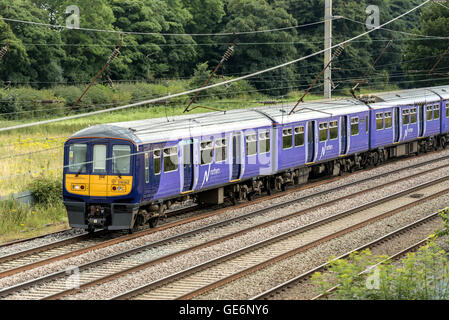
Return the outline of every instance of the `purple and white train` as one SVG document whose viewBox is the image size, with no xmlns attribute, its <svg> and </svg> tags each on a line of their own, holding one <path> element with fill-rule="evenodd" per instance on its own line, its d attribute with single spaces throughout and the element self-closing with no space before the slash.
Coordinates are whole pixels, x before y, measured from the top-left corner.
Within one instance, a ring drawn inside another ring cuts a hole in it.
<svg viewBox="0 0 449 320">
<path fill-rule="evenodd" d="M 306 183 L 311 176 L 334 175 L 378 164 L 390 158 L 420 153 L 446 146 L 449 140 L 449 86 L 386 93 L 369 97 L 370 102 L 351 99 L 304 103 L 290 116 L 290 107 L 275 106 L 155 119 L 93 126 L 76 133 L 66 141 L 64 148 L 64 186 L 63 197 L 71 226 L 92 231 L 97 227 L 112 230 L 129 229 L 148 223 L 153 227 L 174 202 L 192 199 L 199 203 L 222 204 L 226 198 L 233 200 L 251 199 L 253 195 L 274 190 L 284 190 L 286 185 Z"/>
</svg>

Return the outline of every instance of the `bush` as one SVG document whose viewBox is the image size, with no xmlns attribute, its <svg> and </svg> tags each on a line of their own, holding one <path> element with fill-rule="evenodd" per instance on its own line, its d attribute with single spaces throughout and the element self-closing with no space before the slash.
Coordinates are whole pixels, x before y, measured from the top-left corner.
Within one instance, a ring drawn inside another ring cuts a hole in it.
<svg viewBox="0 0 449 320">
<path fill-rule="evenodd" d="M 62 181 L 58 179 L 55 179 L 41 176 L 35 179 L 29 186 L 31 192 L 37 204 L 49 205 L 53 205 L 57 203 L 62 201 Z"/>
<path fill-rule="evenodd" d="M 62 115 L 64 112 L 64 108 L 65 102 L 61 99 L 56 97 L 52 91 L 48 90 L 37 90 L 32 88 L 26 87 L 19 88 L 15 88 L 8 90 L 8 95 L 12 98 L 10 99 L 15 99 L 16 103 L 21 106 L 21 111 L 33 111 L 21 114 L 21 117 L 29 119 L 31 117 L 42 117 L 46 115 Z"/>
<path fill-rule="evenodd" d="M 449 266 L 447 254 L 432 241 L 419 249 L 417 253 L 409 253 L 406 258 L 402 259 L 400 268 L 388 260 L 379 265 L 368 272 L 364 272 L 369 266 L 373 266 L 387 257 L 381 256 L 372 256 L 369 250 L 352 254 L 349 259 L 335 260 L 330 263 L 329 271 L 325 274 L 316 273 L 312 279 L 320 288 L 320 293 L 326 293 L 329 288 L 338 285 L 338 287 L 331 297 L 336 299 L 405 300 L 449 299 L 449 293 L 447 289 L 449 285 Z"/>
</svg>

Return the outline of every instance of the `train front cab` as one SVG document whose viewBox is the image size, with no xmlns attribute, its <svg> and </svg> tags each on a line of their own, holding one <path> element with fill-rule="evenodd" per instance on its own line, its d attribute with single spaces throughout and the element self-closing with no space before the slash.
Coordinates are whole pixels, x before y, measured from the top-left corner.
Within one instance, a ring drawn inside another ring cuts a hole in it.
<svg viewBox="0 0 449 320">
<path fill-rule="evenodd" d="M 89 139 L 71 139 L 66 142 L 64 150 L 64 163 L 63 198 L 68 214 L 69 223 L 70 227 L 86 229 L 92 231 L 96 228 L 113 230 L 132 229 L 139 206 L 138 195 L 135 186 L 137 182 L 134 174 L 136 165 L 134 155 L 138 149 L 130 141 L 119 139 L 103 138 Z"/>
</svg>

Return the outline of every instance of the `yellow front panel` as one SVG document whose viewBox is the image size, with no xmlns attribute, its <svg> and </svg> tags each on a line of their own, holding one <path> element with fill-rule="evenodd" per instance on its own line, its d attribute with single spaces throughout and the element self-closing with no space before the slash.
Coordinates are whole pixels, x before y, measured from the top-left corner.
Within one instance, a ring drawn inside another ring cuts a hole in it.
<svg viewBox="0 0 449 320">
<path fill-rule="evenodd" d="M 126 195 L 130 193 L 132 188 L 133 177 L 131 176 L 121 176 L 121 179 L 117 176 L 108 176 L 108 188 L 109 196 L 121 196 Z"/>
<path fill-rule="evenodd" d="M 99 197 L 116 196 L 123 196 L 128 194 L 132 191 L 133 176 L 123 176 L 120 178 L 117 176 L 85 175 L 80 175 L 76 178 L 74 174 L 67 174 L 65 187 L 67 191 L 78 195 Z"/>
<path fill-rule="evenodd" d="M 108 195 L 107 180 L 107 176 L 101 175 L 91 175 L 90 178 L 90 196 L 101 197 L 107 197 Z"/>
<path fill-rule="evenodd" d="M 79 195 L 88 196 L 89 194 L 89 175 L 78 175 L 77 178 L 75 174 L 67 174 L 66 176 L 66 180 L 65 187 L 68 192 Z"/>
</svg>

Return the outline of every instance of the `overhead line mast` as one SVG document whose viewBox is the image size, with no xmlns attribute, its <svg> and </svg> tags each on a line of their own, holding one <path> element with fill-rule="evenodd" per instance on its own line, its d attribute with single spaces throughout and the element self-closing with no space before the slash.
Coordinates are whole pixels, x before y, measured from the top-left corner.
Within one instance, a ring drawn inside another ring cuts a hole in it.
<svg viewBox="0 0 449 320">
<path fill-rule="evenodd" d="M 324 28 L 325 32 L 324 49 L 326 50 L 324 54 L 324 64 L 325 68 L 324 75 L 324 99 L 331 99 L 332 95 L 332 75 L 330 63 L 331 63 L 332 51 L 331 46 L 332 48 L 332 0 L 325 0 L 325 24 Z"/>
</svg>

